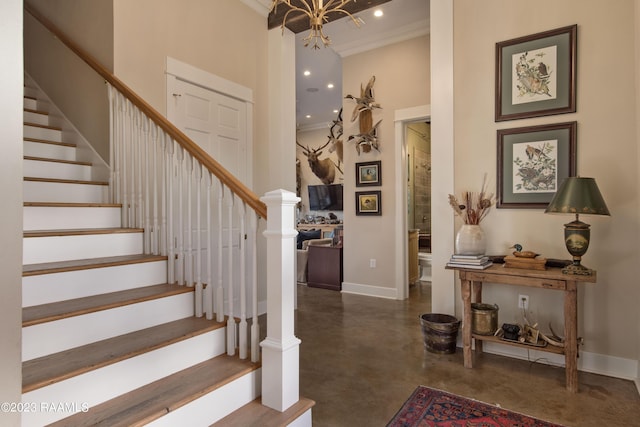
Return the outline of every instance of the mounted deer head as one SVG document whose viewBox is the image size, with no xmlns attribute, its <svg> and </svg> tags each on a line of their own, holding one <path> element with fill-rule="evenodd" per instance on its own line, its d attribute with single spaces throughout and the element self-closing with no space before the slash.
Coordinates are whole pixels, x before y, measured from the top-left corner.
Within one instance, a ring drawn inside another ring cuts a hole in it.
<svg viewBox="0 0 640 427">
<path fill-rule="evenodd" d="M 330 143 L 328 142 L 319 148 L 311 150 L 307 147 L 302 146 L 297 140 L 296 144 L 302 148 L 304 153 L 308 160 L 309 165 L 313 173 L 326 185 L 333 183 L 335 176 L 335 165 L 331 159 L 327 158 L 323 159 L 319 159 L 323 149 Z"/>
</svg>

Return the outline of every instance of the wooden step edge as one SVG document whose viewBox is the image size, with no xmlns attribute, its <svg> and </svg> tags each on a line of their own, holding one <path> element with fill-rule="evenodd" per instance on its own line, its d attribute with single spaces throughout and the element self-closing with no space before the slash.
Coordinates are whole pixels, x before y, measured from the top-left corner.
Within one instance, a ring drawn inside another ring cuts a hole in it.
<svg viewBox="0 0 640 427">
<path fill-rule="evenodd" d="M 189 317 L 139 330 L 122 335 L 106 339 L 57 353 L 30 360 L 22 363 L 23 383 L 21 392 L 25 393 L 87 373 L 171 345 L 225 327 L 225 323 L 194 317 Z"/>
<path fill-rule="evenodd" d="M 48 274 L 60 273 L 92 269 L 113 267 L 127 265 L 151 262 L 166 261 L 169 257 L 161 255 L 126 255 L 122 256 L 88 259 L 54 262 L 23 265 L 23 277 Z"/>
<path fill-rule="evenodd" d="M 103 185 L 105 186 L 110 184 L 108 182 L 100 181 L 92 181 L 76 180 L 60 179 L 46 178 L 28 177 L 24 177 L 24 181 L 35 182 L 61 183 L 66 184 L 72 184 L 95 185 Z"/>
<path fill-rule="evenodd" d="M 23 156 L 24 161 L 25 160 L 36 161 L 56 163 L 61 163 L 77 165 L 84 166 L 92 166 L 92 162 L 77 161 L 46 158 L 30 156 Z"/>
<path fill-rule="evenodd" d="M 95 229 L 79 229 L 57 230 L 31 230 L 23 232 L 23 238 L 49 237 L 75 236 L 84 235 L 125 234 L 130 233 L 140 233 L 144 232 L 144 228 L 97 228 Z"/>
<path fill-rule="evenodd" d="M 40 128 L 52 130 L 57 131 L 62 131 L 62 128 L 48 125 L 44 125 L 35 123 L 28 122 L 24 122 L 24 126 L 27 126 Z"/>
<path fill-rule="evenodd" d="M 250 427 L 284 427 L 290 424 L 301 416 L 315 405 L 315 401 L 301 396 L 299 400 L 286 410 L 281 412 L 263 405 L 262 406 L 261 397 L 245 405 L 212 425 L 212 427 L 233 427 L 237 426 Z"/>
<path fill-rule="evenodd" d="M 122 427 L 143 426 L 197 399 L 218 389 L 231 382 L 260 368 L 260 364 L 240 360 L 236 357 L 223 354 L 170 375 L 106 402 L 92 407 L 85 413 L 81 412 L 49 425 L 49 427 L 55 427 L 75 425 L 107 425 L 111 427 Z"/>
<path fill-rule="evenodd" d="M 166 284 L 160 284 L 99 295 L 28 307 L 22 309 L 23 317 L 22 326 L 26 327 L 78 316 L 158 299 L 186 293 L 194 292 L 194 287 Z"/>
<path fill-rule="evenodd" d="M 29 142 L 33 142 L 47 144 L 63 146 L 72 148 L 76 148 L 77 146 L 76 144 L 70 143 L 53 141 L 35 138 L 31 138 L 25 137 L 22 141 Z"/>
<path fill-rule="evenodd" d="M 49 115 L 49 113 L 45 111 L 41 110 L 30 109 L 28 108 L 23 108 L 24 112 L 34 113 L 36 114 L 45 115 Z"/>
<path fill-rule="evenodd" d="M 37 98 L 33 97 L 34 96 L 23 95 L 23 99 L 24 98 L 31 100 L 37 101 Z"/>
<path fill-rule="evenodd" d="M 85 207 L 94 208 L 122 208 L 122 204 L 116 203 L 96 203 L 76 202 L 78 203 L 70 202 L 24 202 L 23 205 L 25 207 L 49 207 L 72 208 L 87 208 Z"/>
</svg>

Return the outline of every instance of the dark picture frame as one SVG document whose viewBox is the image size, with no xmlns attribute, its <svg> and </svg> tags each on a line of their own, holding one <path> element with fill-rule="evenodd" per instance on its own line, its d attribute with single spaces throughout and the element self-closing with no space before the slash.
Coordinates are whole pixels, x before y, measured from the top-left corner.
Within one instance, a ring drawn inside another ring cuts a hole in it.
<svg viewBox="0 0 640 427">
<path fill-rule="evenodd" d="M 382 184 L 381 169 L 381 161 L 373 161 L 369 162 L 364 162 L 356 163 L 356 187 L 371 186 L 379 186 Z"/>
<path fill-rule="evenodd" d="M 381 191 L 365 191 L 361 192 L 355 192 L 356 211 L 356 215 L 381 215 Z"/>
<path fill-rule="evenodd" d="M 573 25 L 496 43 L 496 83 L 495 122 L 510 120 L 576 112 L 576 75 L 577 25 Z"/>
<path fill-rule="evenodd" d="M 497 139 L 497 208 L 546 208 L 564 178 L 576 175 L 576 144 L 577 122 L 570 122 L 497 130 Z"/>
</svg>

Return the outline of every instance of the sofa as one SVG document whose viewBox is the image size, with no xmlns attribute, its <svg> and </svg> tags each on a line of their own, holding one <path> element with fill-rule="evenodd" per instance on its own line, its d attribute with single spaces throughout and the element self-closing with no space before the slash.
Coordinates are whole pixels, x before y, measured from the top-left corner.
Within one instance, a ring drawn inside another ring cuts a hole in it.
<svg viewBox="0 0 640 427">
<path fill-rule="evenodd" d="M 299 283 L 306 284 L 307 280 L 307 275 L 308 253 L 309 255 L 308 247 L 316 245 L 317 246 L 331 246 L 333 242 L 333 238 L 313 238 L 302 241 L 301 249 L 297 249 L 297 282 Z"/>
</svg>

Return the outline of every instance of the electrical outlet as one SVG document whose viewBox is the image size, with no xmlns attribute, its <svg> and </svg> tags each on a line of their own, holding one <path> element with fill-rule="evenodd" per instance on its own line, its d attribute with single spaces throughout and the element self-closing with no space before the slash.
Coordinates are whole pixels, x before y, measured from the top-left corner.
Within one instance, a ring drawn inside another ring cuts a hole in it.
<svg viewBox="0 0 640 427">
<path fill-rule="evenodd" d="M 370 259 L 370 268 L 376 268 L 376 259 Z"/>
<path fill-rule="evenodd" d="M 526 310 L 528 309 L 529 303 L 529 296 L 527 295 L 519 295 L 518 300 L 518 308 L 522 308 Z"/>
</svg>

